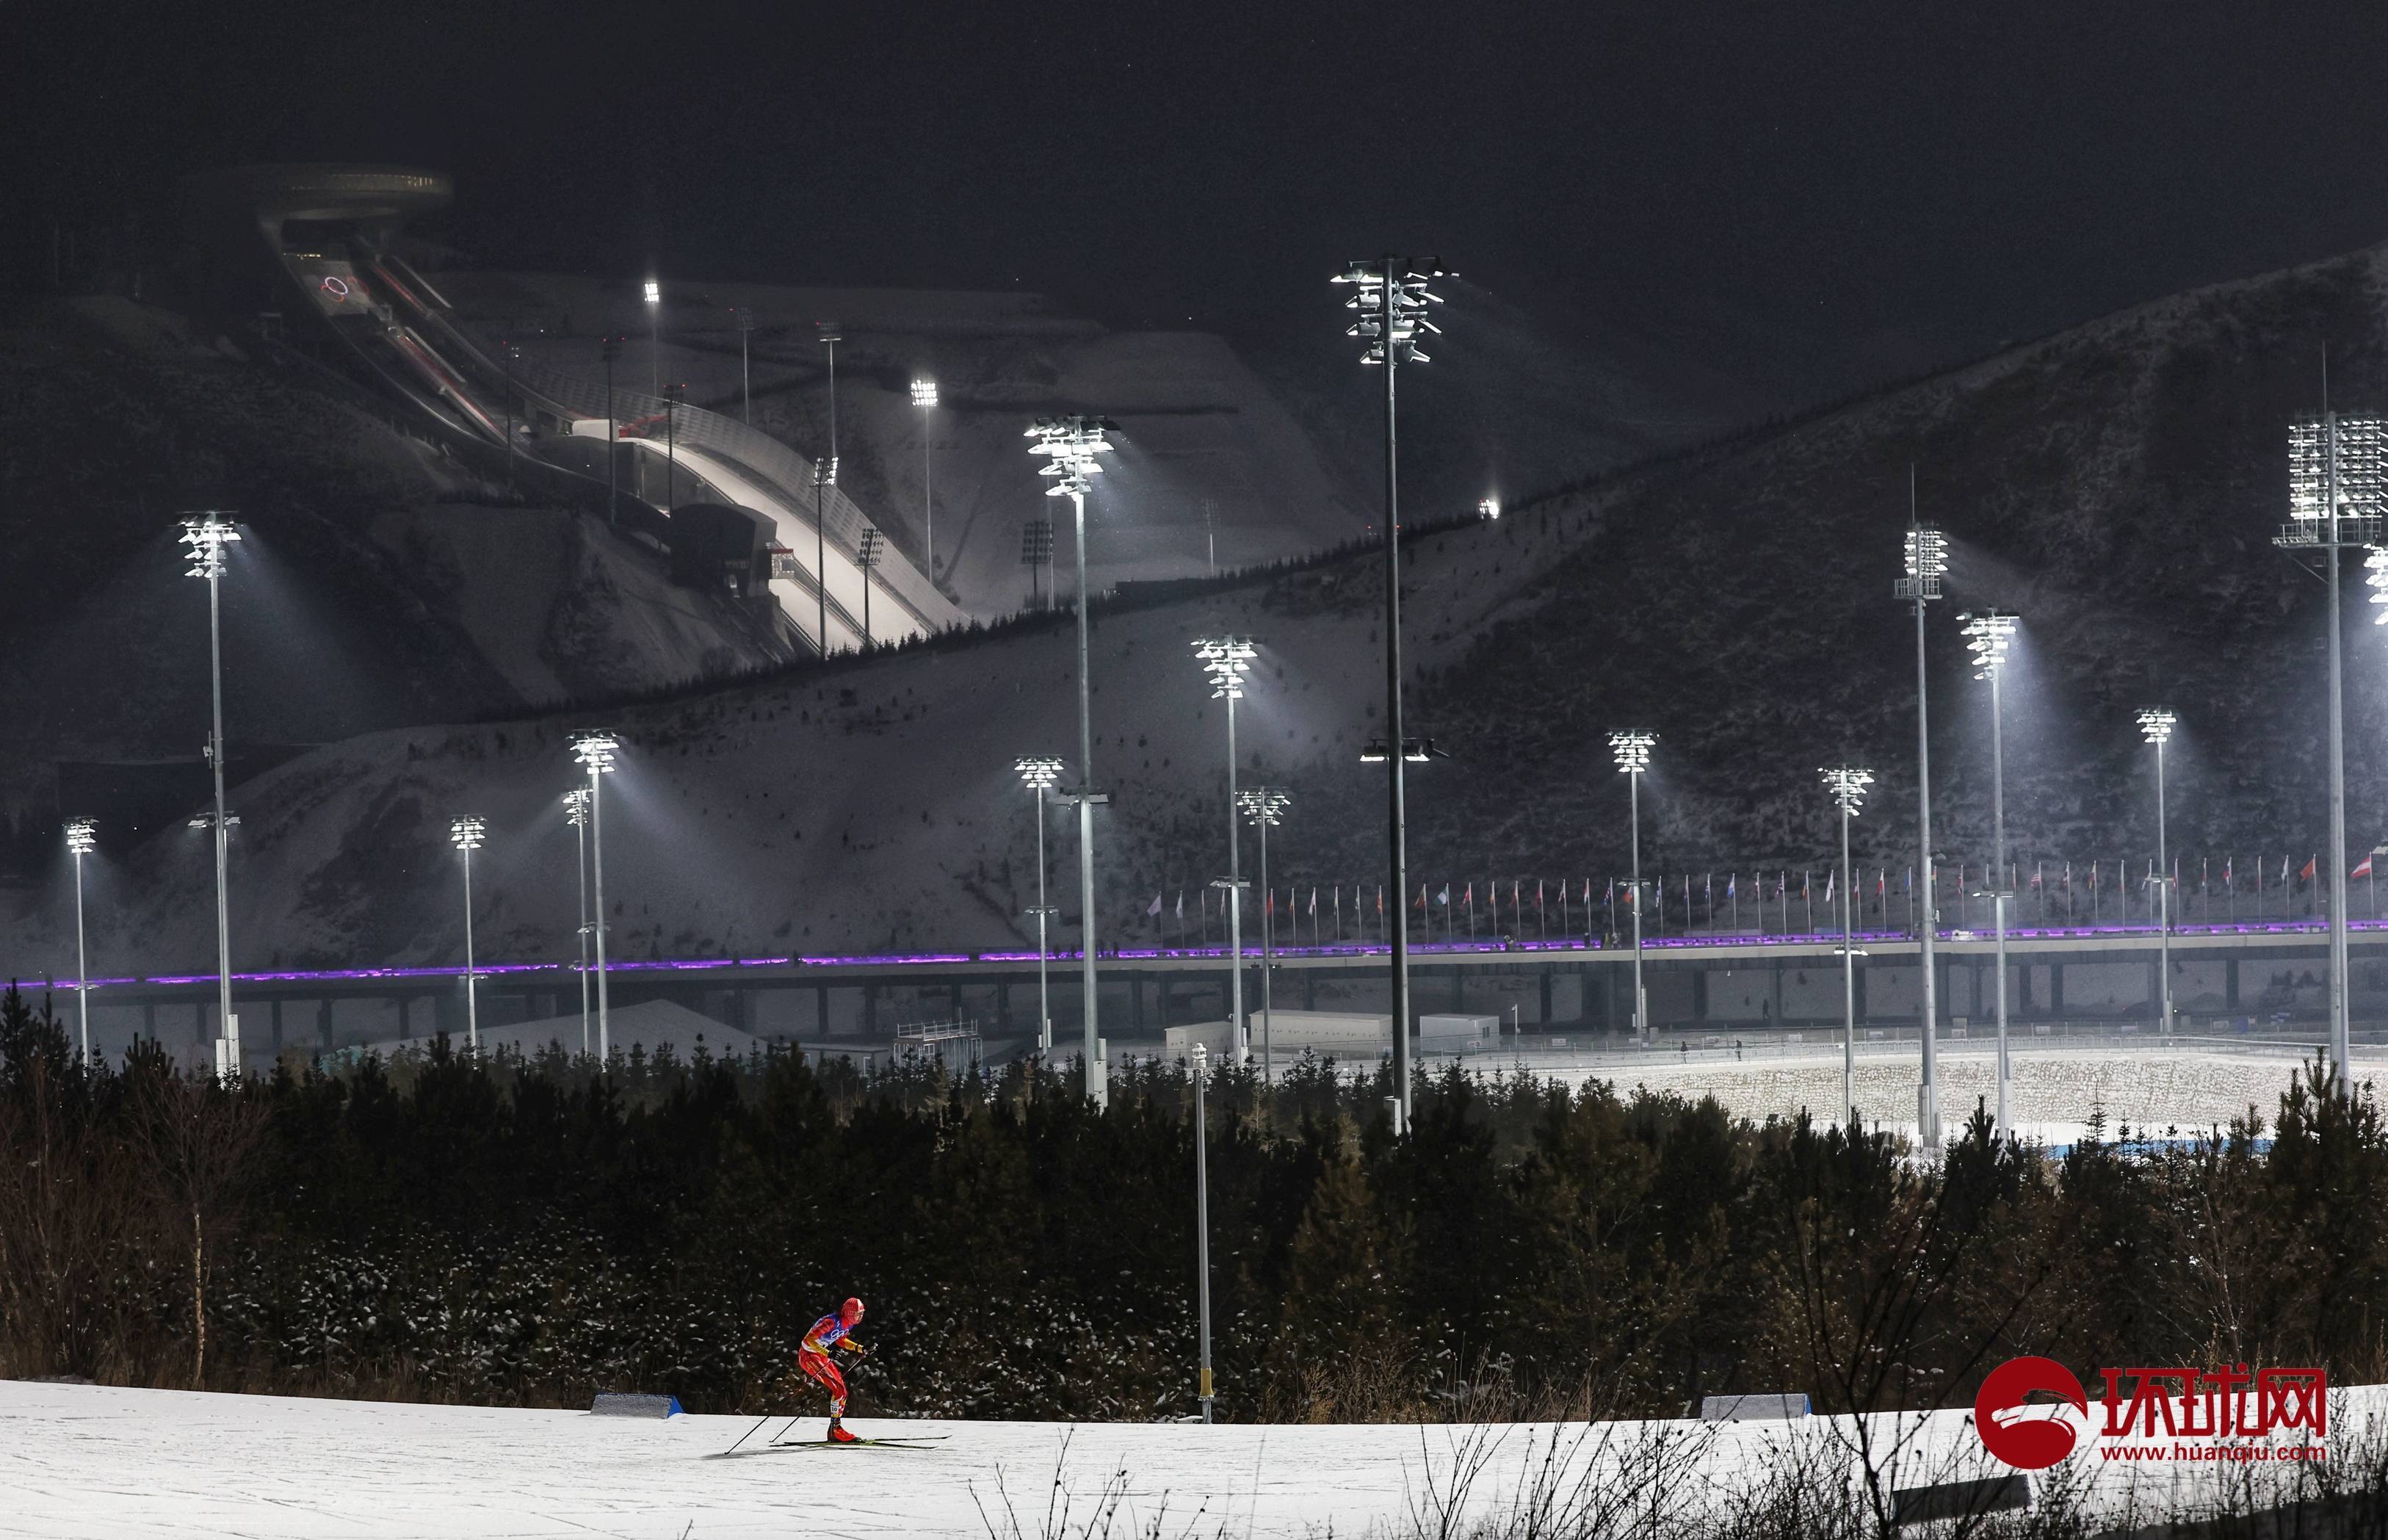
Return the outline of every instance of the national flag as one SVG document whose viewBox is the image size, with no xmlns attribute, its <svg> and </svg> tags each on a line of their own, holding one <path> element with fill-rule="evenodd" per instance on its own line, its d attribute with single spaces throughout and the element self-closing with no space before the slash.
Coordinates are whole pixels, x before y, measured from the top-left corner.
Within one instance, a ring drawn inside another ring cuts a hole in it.
<svg viewBox="0 0 2388 1540">
<path fill-rule="evenodd" d="M 1823 897 L 1824 901 L 1828 906 L 1833 902 L 1836 872 L 1828 869 L 1826 888 Z"/>
<path fill-rule="evenodd" d="M 2224 880 L 2226 888 L 2235 891 L 2234 864 L 2234 859 L 2227 855 Z"/>
<path fill-rule="evenodd" d="M 1730 872 L 1728 878 L 1727 897 L 1729 901 L 1734 898 L 1737 893 L 1737 875 Z"/>
<path fill-rule="evenodd" d="M 1472 881 L 1467 884 L 1463 896 L 1463 904 L 1469 907 L 1473 905 L 1472 885 Z M 1447 885 L 1446 884 L 1444 902 L 1448 902 Z"/>
<path fill-rule="evenodd" d="M 1317 890 L 1315 885 L 1308 902 L 1308 915 L 1315 919 L 1316 915 L 1316 907 Z"/>
<path fill-rule="evenodd" d="M 1273 887 L 1266 892 L 1264 898 L 1264 917 L 1274 917 L 1274 891 Z"/>
<path fill-rule="evenodd" d="M 2280 883 L 2280 886 L 2286 887 L 2290 881 L 2291 858 L 2284 856 Z"/>
<path fill-rule="evenodd" d="M 2350 878 L 2363 878 L 2370 876 L 2373 872 L 2372 855 L 2368 854 L 2350 874 Z"/>
<path fill-rule="evenodd" d="M 1378 885 L 1376 898 L 1376 908 L 1378 913 L 1381 919 L 1385 912 L 1384 893 L 1382 885 Z"/>
<path fill-rule="evenodd" d="M 1422 883 L 1418 897 L 1414 906 L 1424 911 L 1428 906 L 1428 885 Z"/>
<path fill-rule="evenodd" d="M 1148 917 L 1157 917 L 1161 914 L 1162 908 L 1162 893 L 1157 889 L 1155 897 L 1146 910 Z"/>
<path fill-rule="evenodd" d="M 1537 888 L 1537 904 L 1538 913 L 1543 911 L 1545 908 L 1544 897 L 1545 880 L 1538 878 Z"/>
<path fill-rule="evenodd" d="M 1175 909 L 1175 918 L 1182 922 L 1184 917 L 1183 910 L 1183 890 L 1181 889 L 1176 898 Z"/>
<path fill-rule="evenodd" d="M 2317 872 L 2318 856 L 2311 858 L 2298 872 L 2297 881 L 2301 884 L 2311 882 Z"/>
<path fill-rule="evenodd" d="M 1447 882 L 1437 896 L 1437 902 L 1440 907 L 1449 907 L 1451 899 Z"/>
</svg>

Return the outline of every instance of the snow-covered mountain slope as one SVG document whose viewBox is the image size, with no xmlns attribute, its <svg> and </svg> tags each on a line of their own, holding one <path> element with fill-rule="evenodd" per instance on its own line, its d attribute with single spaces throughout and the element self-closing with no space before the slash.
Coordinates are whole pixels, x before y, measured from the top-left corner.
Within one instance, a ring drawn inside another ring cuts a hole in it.
<svg viewBox="0 0 2388 1540">
<path fill-rule="evenodd" d="M 2307 845 L 2320 824 L 2319 590 L 2267 543 L 2284 512 L 2285 423 L 2314 407 L 2325 339 L 2337 399 L 2352 411 L 2388 405 L 2380 323 L 2382 254 L 2368 253 L 2158 301 L 1942 376 L 1417 541 L 1406 571 L 1410 726 L 1454 753 L 1411 776 L 1412 868 L 1420 879 L 1604 873 L 1623 860 L 1623 797 L 1604 735 L 1629 724 L 1660 734 L 1642 808 L 1645 863 L 1819 862 L 1835 840 L 1815 767 L 1851 757 L 1883 777 L 1858 834 L 1861 859 L 1904 864 L 1912 836 L 1913 621 L 1892 599 L 1912 461 L 1922 511 L 1952 535 L 1951 598 L 1931 611 L 1937 809 L 1946 859 L 1979 862 L 1988 844 L 1987 690 L 1968 679 L 1955 612 L 1988 602 L 2022 610 L 2026 626 L 2006 690 L 2009 831 L 2019 860 L 2153 855 L 2153 793 L 2131 711 L 2165 696 L 2183 714 L 2170 758 L 2174 849 L 2190 855 Z M 1010 762 L 1023 753 L 1073 755 L 1072 637 L 1060 616 L 1051 627 L 807 671 L 607 714 L 627 743 L 607 808 L 608 884 L 626 955 L 1015 944 L 1035 890 L 1033 827 Z M 1382 859 L 1382 775 L 1354 759 L 1381 719 L 1381 566 L 1368 555 L 1098 616 L 1093 658 L 1097 783 L 1115 795 L 1097 827 L 1099 939 L 1152 940 L 1147 906 L 1222 869 L 1225 722 L 1198 679 L 1189 642 L 1221 629 L 1254 635 L 1264 649 L 1238 720 L 1245 773 L 1289 785 L 1297 802 L 1271 846 L 1278 883 L 1373 880 Z M 489 955 L 566 956 L 575 920 L 573 853 L 555 800 L 574 780 L 564 740 L 589 713 L 496 726 L 408 731 L 329 746 L 248 786 L 234 884 L 235 962 L 451 961 L 462 950 L 444 821 L 465 810 L 489 819 L 492 845 L 476 874 Z M 202 865 L 160 846 L 128 864 L 110 924 L 161 967 L 208 955 Z M 2349 654 L 2357 841 L 2388 817 L 2388 779 L 2366 749 L 2388 731 L 2388 675 L 2374 631 L 2356 623 Z M 17 928 L 12 956 L 55 964 L 66 917 L 55 903 Z M 1124 516 L 1139 491 L 1133 435 L 1095 510 Z M 1054 870 L 1073 859 L 1073 840 L 1054 818 Z"/>
<path fill-rule="evenodd" d="M 669 684 L 774 661 L 789 651 L 730 601 L 671 586 L 662 560 L 555 510 L 522 506 L 430 447 L 355 407 L 290 363 L 203 345 L 173 312 L 106 298 L 10 313 L 0 355 L 0 432 L 11 447 L 0 464 L 0 500 L 18 580 L 0 625 L 0 705 L 13 727 L 0 757 L 0 800 L 50 810 L 56 760 L 195 757 L 206 732 L 207 592 L 184 577 L 175 520 L 194 507 L 232 508 L 250 529 L 223 588 L 228 731 L 236 741 L 316 742 L 443 716 L 497 713 L 572 696 Z"/>
</svg>

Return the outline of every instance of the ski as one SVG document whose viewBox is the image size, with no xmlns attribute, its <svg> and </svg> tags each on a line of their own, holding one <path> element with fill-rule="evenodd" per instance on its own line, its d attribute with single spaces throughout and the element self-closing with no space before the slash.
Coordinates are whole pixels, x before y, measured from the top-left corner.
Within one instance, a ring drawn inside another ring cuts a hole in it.
<svg viewBox="0 0 2388 1540">
<path fill-rule="evenodd" d="M 924 1435 L 913 1438 L 859 1438 L 850 1441 L 814 1440 L 776 1442 L 766 1447 L 772 1449 L 819 1449 L 865 1446 L 926 1448 L 950 1435 Z"/>
</svg>

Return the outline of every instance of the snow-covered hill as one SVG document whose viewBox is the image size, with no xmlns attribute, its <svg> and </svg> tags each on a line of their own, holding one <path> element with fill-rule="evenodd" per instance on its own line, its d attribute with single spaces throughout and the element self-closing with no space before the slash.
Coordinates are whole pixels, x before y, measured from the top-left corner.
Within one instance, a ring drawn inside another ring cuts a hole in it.
<svg viewBox="0 0 2388 1540">
<path fill-rule="evenodd" d="M 2318 591 L 2267 543 L 2284 513 L 2285 423 L 2316 406 L 2321 344 L 2346 410 L 2388 408 L 2379 251 L 2160 300 L 1925 382 L 1632 473 L 1417 543 L 1406 605 L 1412 726 L 1454 752 L 1411 779 L 1414 869 L 1465 878 L 1618 871 L 1624 806 L 1604 734 L 1634 724 L 1660 734 L 1644 800 L 1645 859 L 1666 866 L 1819 860 L 1834 839 L 1814 768 L 1849 757 L 1882 776 L 1859 834 L 1861 859 L 1905 865 L 1912 826 L 1912 621 L 1891 598 L 1913 463 L 1921 510 L 1952 533 L 1951 599 L 1932 612 L 1937 805 L 1947 859 L 1980 861 L 1988 842 L 1986 691 L 1969 681 L 1954 613 L 1988 602 L 2022 610 L 2026 625 L 2008 686 L 2008 819 L 2019 859 L 2153 854 L 2153 796 L 2132 709 L 2165 697 L 2183 714 L 2169 761 L 2176 851 L 2305 847 L 2321 825 Z M 607 713 L 628 744 L 606 818 L 616 943 L 630 954 L 997 945 L 1025 939 L 1019 915 L 1034 900 L 1033 829 L 1010 762 L 1074 744 L 1070 631 L 1054 624 Z M 1263 652 L 1238 720 L 1245 766 L 1296 793 L 1271 852 L 1278 882 L 1359 881 L 1381 861 L 1381 779 L 1354 759 L 1381 718 L 1379 564 L 1369 555 L 1099 616 L 1094 652 L 1096 781 L 1115 796 L 1097 825 L 1102 938 L 1151 935 L 1145 908 L 1221 869 L 1225 728 L 1191 662 L 1191 639 L 1222 629 L 1255 636 Z M 567 956 L 575 916 L 573 848 L 558 818 L 576 714 L 485 727 L 414 730 L 337 744 L 244 787 L 235 880 L 235 962 L 452 961 L 462 942 L 442 831 L 455 811 L 488 817 L 483 944 L 499 956 Z M 161 847 L 123 869 L 94 955 L 196 963 L 209 949 L 202 866 Z M 2349 651 L 2357 848 L 2388 824 L 2388 777 L 2368 749 L 2388 731 L 2388 667 L 2359 621 Z M 1134 519 L 1140 497 L 1166 494 L 1131 429 L 1094 505 L 1097 522 Z M 66 915 L 55 902 L 11 937 L 17 967 L 56 964 Z M 1011 471 L 1023 499 L 1036 484 L 1023 454 Z M 1055 870 L 1073 853 L 1055 818 Z"/>
</svg>

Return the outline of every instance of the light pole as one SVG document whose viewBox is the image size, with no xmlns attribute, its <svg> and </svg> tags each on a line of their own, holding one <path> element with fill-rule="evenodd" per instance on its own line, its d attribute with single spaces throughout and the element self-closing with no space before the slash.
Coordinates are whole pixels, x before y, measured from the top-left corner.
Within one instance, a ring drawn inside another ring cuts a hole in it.
<svg viewBox="0 0 2388 1540">
<path fill-rule="evenodd" d="M 466 816 L 451 820 L 451 841 L 461 853 L 464 879 L 465 961 L 465 984 L 468 1012 L 468 1050 L 475 1053 L 478 1052 L 476 984 L 473 939 L 473 918 L 471 875 L 473 851 L 484 843 L 485 824 L 480 818 Z"/>
<path fill-rule="evenodd" d="M 1993 906 L 1996 974 L 1994 990 L 1997 1051 L 1997 1127 L 2000 1138 L 2013 1138 L 2010 1100 L 2011 1066 L 2008 1045 L 2008 984 L 2006 952 L 2006 903 L 2009 896 L 2003 826 L 2002 723 L 2002 671 L 2006 654 L 2018 622 L 2016 616 L 1995 609 L 1959 617 L 1976 668 L 1975 678 L 1989 682 L 1991 693 L 1993 836 L 1993 867 L 1987 893 Z"/>
<path fill-rule="evenodd" d="M 501 342 L 502 365 L 503 372 L 503 402 L 507 475 L 511 490 L 514 484 L 515 434 L 514 424 L 514 366 L 520 355 L 519 345 L 510 340 Z"/>
<path fill-rule="evenodd" d="M 589 887 L 589 822 L 593 793 L 584 786 L 566 793 L 563 800 L 566 809 L 566 821 L 575 830 L 578 886 L 579 922 L 578 929 L 579 985 L 583 1032 L 582 1054 L 585 1058 L 591 1051 L 591 985 L 589 968 L 591 932 Z"/>
<path fill-rule="evenodd" d="M 1854 1090 L 1855 995 L 1854 983 L 1854 960 L 1858 953 L 1854 948 L 1852 908 L 1847 899 L 1852 879 L 1850 858 L 1850 822 L 1859 815 L 1866 790 L 1874 779 L 1871 770 L 1845 765 L 1820 770 L 1826 791 L 1833 795 L 1840 813 L 1843 935 L 1841 951 L 1844 963 L 1845 1002 L 1844 1074 L 1844 1129 L 1853 1139 L 1858 1132 Z"/>
<path fill-rule="evenodd" d="M 228 510 L 206 510 L 184 520 L 181 539 L 191 565 L 184 575 L 204 579 L 208 584 L 212 715 L 208 757 L 211 769 L 214 798 L 212 821 L 219 974 L 220 1034 L 217 1042 L 218 1069 L 221 1074 L 237 1075 L 241 1066 L 237 1024 L 231 1006 L 228 925 L 228 822 L 226 814 L 220 594 L 220 583 L 226 567 L 226 548 L 242 539 Z"/>
<path fill-rule="evenodd" d="M 614 368 L 620 353 L 621 338 L 608 336 L 601 341 L 601 357 L 604 367 L 606 385 L 606 454 L 609 527 L 618 522 L 617 472 L 618 468 L 618 431 L 616 426 Z"/>
<path fill-rule="evenodd" d="M 743 420 L 751 426 L 752 416 L 750 339 L 756 325 L 752 309 L 744 307 L 733 307 L 731 312 L 741 342 Z"/>
<path fill-rule="evenodd" d="M 1635 732 L 1610 732 L 1608 741 L 1619 771 L 1629 775 L 1629 788 L 1632 923 L 1633 927 L 1632 1021 L 1637 1041 L 1647 1041 L 1649 1031 L 1645 992 L 1643 980 L 1643 932 L 1638 840 L 1638 787 L 1641 775 L 1646 770 L 1656 734 Z"/>
<path fill-rule="evenodd" d="M 2136 716 L 2145 742 L 2155 747 L 2158 854 L 2157 871 L 2160 944 L 2159 1002 L 2162 1014 L 2162 1033 L 2168 1037 L 2174 1030 L 2169 960 L 2171 877 L 2166 846 L 2166 746 L 2178 720 L 2176 713 L 2167 707 L 2142 707 Z"/>
<path fill-rule="evenodd" d="M 840 327 L 835 321 L 816 322 L 817 339 L 827 349 L 827 374 L 829 417 L 829 442 L 831 458 L 834 460 L 838 452 L 835 347 L 843 338 Z"/>
<path fill-rule="evenodd" d="M 1916 630 L 1918 722 L 1918 828 L 1919 874 L 1924 883 L 1924 900 L 1919 930 L 1921 977 L 1920 1012 L 1921 1083 L 1919 1089 L 1919 1138 L 1928 1155 L 1937 1156 L 1940 1147 L 1940 1120 L 1937 1091 L 1937 987 L 1935 949 L 1937 918 L 1930 825 L 1928 726 L 1924 640 L 1925 603 L 1940 597 L 1947 566 L 1945 538 L 1937 528 L 1912 522 L 1905 540 L 1905 576 L 1895 581 L 1895 597 L 1912 601 Z"/>
<path fill-rule="evenodd" d="M 588 771 L 588 809 L 593 878 L 595 916 L 591 928 L 595 962 L 598 1025 L 598 1057 L 601 1066 L 610 1059 L 610 1042 L 605 938 L 608 928 L 604 908 L 602 842 L 602 775 L 613 772 L 617 742 L 610 732 L 586 730 L 574 736 L 571 749 Z"/>
<path fill-rule="evenodd" d="M 1256 652 L 1251 639 L 1229 636 L 1201 638 L 1192 644 L 1212 688 L 1212 698 L 1226 701 L 1227 768 L 1227 818 L 1230 838 L 1230 859 L 1227 878 L 1214 885 L 1226 890 L 1230 936 L 1230 1010 L 1231 1041 L 1238 1063 L 1249 1059 L 1249 1033 L 1243 1003 L 1243 980 L 1240 942 L 1240 897 L 1244 885 L 1240 876 L 1235 721 L 1236 702 L 1242 697 L 1243 679 Z"/>
<path fill-rule="evenodd" d="M 1259 785 L 1238 795 L 1238 804 L 1244 816 L 1260 831 L 1260 875 L 1264 893 L 1272 897 L 1264 904 L 1262 948 L 1263 974 L 1263 1044 L 1264 1085 L 1272 1084 L 1273 928 L 1272 913 L 1273 895 L 1268 873 L 1267 830 L 1281 821 L 1281 815 L 1290 802 L 1290 794 L 1283 789 Z"/>
<path fill-rule="evenodd" d="M 685 390 L 684 384 L 676 382 L 663 390 L 663 401 L 667 422 L 667 478 L 661 510 L 667 515 L 676 508 L 676 408 Z"/>
<path fill-rule="evenodd" d="M 88 1001 L 89 983 L 85 944 L 83 868 L 83 857 L 94 850 L 95 843 L 95 822 L 89 819 L 75 819 L 66 823 L 64 830 L 67 847 L 73 860 L 77 948 L 77 992 L 82 1063 L 87 1068 L 91 1063 L 88 1025 Z"/>
<path fill-rule="evenodd" d="M 1036 917 L 1038 946 L 1039 1023 L 1037 1043 L 1040 1053 L 1049 1052 L 1053 1045 L 1048 970 L 1048 922 L 1057 911 L 1048 903 L 1046 846 L 1046 796 L 1056 785 L 1063 768 L 1062 760 L 1052 757 L 1024 757 L 1017 761 L 1014 768 L 1035 796 L 1036 838 L 1037 904 L 1031 912 Z"/>
<path fill-rule="evenodd" d="M 1048 457 L 1039 475 L 1053 481 L 1046 495 L 1070 497 L 1073 507 L 1077 581 L 1076 658 L 1082 785 L 1065 796 L 1079 811 L 1079 856 L 1082 916 L 1082 987 L 1084 1006 L 1085 1073 L 1086 1094 L 1100 1106 L 1108 1105 L 1107 1084 L 1099 1057 L 1098 974 L 1092 853 L 1092 807 L 1110 798 L 1094 789 L 1089 679 L 1089 591 L 1086 559 L 1086 498 L 1092 476 L 1103 470 L 1096 456 L 1111 449 L 1102 435 L 1115 425 L 1097 416 L 1073 415 L 1037 420 L 1025 432 L 1033 440 L 1032 452 Z"/>
<path fill-rule="evenodd" d="M 838 469 L 834 453 L 815 462 L 812 478 L 816 498 L 817 562 L 816 566 L 818 645 L 819 655 L 825 659 L 831 652 L 826 615 L 827 585 L 825 545 L 825 498 L 827 490 L 835 483 Z"/>
<path fill-rule="evenodd" d="M 939 404 L 938 390 L 934 381 L 927 379 L 915 379 L 910 384 L 911 403 L 923 411 L 924 517 L 929 574 L 934 581 L 936 571 L 934 542 L 933 445 L 934 411 Z"/>
<path fill-rule="evenodd" d="M 661 293 L 659 280 L 650 277 L 644 284 L 644 302 L 650 315 L 651 334 L 651 395 L 661 395 L 660 370 L 660 325 Z"/>
<path fill-rule="evenodd" d="M 1391 891 L 1405 905 L 1406 882 L 1404 765 L 1408 757 L 1402 708 L 1397 411 L 1397 372 L 1402 363 L 1429 362 L 1416 346 L 1420 332 L 1440 332 L 1427 317 L 1428 306 L 1442 302 L 1426 288 L 1430 280 L 1445 274 L 1438 258 L 1416 265 L 1396 255 L 1353 262 L 1333 281 L 1355 286 L 1344 307 L 1358 313 L 1345 334 L 1364 339 L 1363 364 L 1382 366 L 1385 457 L 1386 655 L 1389 866 Z M 1391 928 L 1390 962 L 1397 1135 L 1406 1135 L 1412 1114 L 1411 1054 L 1405 906 L 1403 923 Z"/>
<path fill-rule="evenodd" d="M 1204 1086 L 1207 1063 L 1206 1047 L 1198 1042 L 1193 1047 L 1191 1059 L 1195 1098 L 1194 1134 L 1198 1208 L 1198 1269 L 1199 1397 L 1203 1423 L 1208 1424 L 1213 1420 L 1213 1379 L 1211 1360 L 1210 1276 L 1208 1247 L 1207 1190 L 1207 1143 L 1204 1110 Z"/>
<path fill-rule="evenodd" d="M 2276 543 L 2300 557 L 2318 550 L 2328 595 L 2328 712 L 2331 797 L 2329 954 L 2331 980 L 2331 1052 L 2332 1072 L 2342 1088 L 2351 1085 L 2343 681 L 2340 552 L 2380 540 L 2382 509 L 2388 509 L 2388 418 L 2343 418 L 2327 410 L 2319 419 L 2293 424 L 2290 430 L 2290 522 L 2276 538 Z"/>
<path fill-rule="evenodd" d="M 867 648 L 874 643 L 870 617 L 870 572 L 882 560 L 885 542 L 883 533 L 875 527 L 868 527 L 860 532 L 856 560 L 861 571 L 863 587 L 863 646 Z"/>
</svg>

